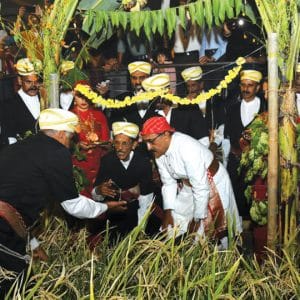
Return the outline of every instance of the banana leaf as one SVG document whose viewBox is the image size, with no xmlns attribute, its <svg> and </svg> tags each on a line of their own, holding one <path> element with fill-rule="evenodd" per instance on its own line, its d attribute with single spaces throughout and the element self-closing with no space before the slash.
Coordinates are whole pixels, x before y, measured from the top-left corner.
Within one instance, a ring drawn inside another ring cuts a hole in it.
<svg viewBox="0 0 300 300">
<path fill-rule="evenodd" d="M 89 17 L 89 15 L 86 15 L 83 22 L 82 30 L 87 33 L 90 37 L 88 46 L 96 49 L 105 41 L 111 37 L 114 32 L 112 27 L 110 23 L 106 26 L 105 30 L 101 30 L 96 33 L 94 21 L 96 22 L 95 18 Z M 81 0 L 77 8 L 77 9 L 82 11 L 88 10 L 88 11 L 92 10 L 96 12 L 107 11 L 113 11 L 119 8 L 121 4 L 121 0 Z M 100 21 L 105 21 L 104 19 Z M 101 20 L 96 20 L 99 21 Z"/>
</svg>

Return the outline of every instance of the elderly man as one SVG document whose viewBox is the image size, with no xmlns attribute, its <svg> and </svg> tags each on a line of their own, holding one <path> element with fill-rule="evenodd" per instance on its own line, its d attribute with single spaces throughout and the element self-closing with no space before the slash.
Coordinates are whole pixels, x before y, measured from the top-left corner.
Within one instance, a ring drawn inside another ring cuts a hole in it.
<svg viewBox="0 0 300 300">
<path fill-rule="evenodd" d="M 156 100 L 156 114 L 165 117 L 169 124 L 173 127 L 178 131 L 187 134 L 196 139 L 206 146 L 210 145 L 209 144 L 208 129 L 207 124 L 199 109 L 193 110 L 188 109 L 186 110 L 177 108 L 173 106 L 172 102 L 161 97 Z M 157 91 L 161 90 L 170 91 L 170 78 L 168 74 L 164 73 L 159 73 L 161 74 L 154 75 L 146 79 L 141 83 L 145 91 Z"/>
<path fill-rule="evenodd" d="M 4 109 L 5 113 L 4 128 L 10 144 L 15 142 L 18 136 L 22 137 L 27 131 L 36 132 L 37 120 L 40 114 L 40 103 L 39 94 L 40 80 L 38 76 L 38 72 L 41 62 L 39 61 L 33 62 L 26 58 L 25 59 L 21 59 L 17 62 L 16 67 L 18 74 L 18 81 L 20 88 L 18 92 L 10 98 L 5 100 L 5 104 Z"/>
<path fill-rule="evenodd" d="M 214 97 L 205 102 L 200 102 L 199 107 L 207 123 L 208 128 L 210 133 L 210 148 L 215 154 L 218 146 L 221 152 L 225 152 L 229 148 L 229 144 L 224 141 L 224 133 L 225 113 L 225 109 L 224 102 L 218 97 Z M 197 66 L 198 67 L 191 67 L 183 70 L 182 74 L 188 91 L 187 98 L 192 99 L 196 98 L 199 94 L 204 92 L 204 83 L 202 79 L 202 71 L 201 67 Z M 193 108 L 196 109 L 197 105 L 193 105 Z M 222 161 L 224 161 L 224 157 L 222 157 Z"/>
<path fill-rule="evenodd" d="M 65 211 L 78 218 L 95 218 L 110 209 L 126 209 L 126 201 L 112 201 L 105 204 L 95 202 L 90 199 L 78 194 L 73 177 L 73 173 L 71 155 L 68 149 L 78 121 L 77 116 L 70 112 L 59 109 L 47 109 L 41 112 L 39 119 L 40 133 L 24 140 L 9 146 L 2 151 L 0 158 L 0 201 L 0 266 L 5 269 L 16 272 L 21 282 L 31 257 L 26 253 L 26 246 L 30 230 L 37 220 L 42 210 L 52 201 L 58 201 Z M 6 294 L 12 282 L 8 280 L 0 281 L 0 297 Z"/>
<path fill-rule="evenodd" d="M 227 173 L 224 167 L 217 161 L 213 158 L 213 154 L 209 150 L 196 140 L 184 134 L 175 131 L 163 117 L 153 117 L 144 123 L 141 135 L 149 150 L 154 154 L 163 186 L 162 187 L 164 218 L 162 228 L 172 232 L 171 228 L 174 227 L 179 235 L 189 231 L 209 234 L 215 221 L 215 227 L 212 231 L 213 235 L 219 238 L 225 244 L 222 246 L 226 247 L 226 213 L 231 221 L 228 225 L 228 229 L 233 230 L 237 233 L 241 231 L 238 212 L 230 181 Z"/>
<path fill-rule="evenodd" d="M 114 151 L 109 153 L 102 158 L 101 165 L 95 183 L 95 187 L 93 191 L 93 196 L 95 200 L 120 199 L 126 199 L 128 202 L 128 210 L 122 213 L 109 216 L 112 225 L 117 227 L 117 233 L 125 234 L 132 230 L 142 219 L 146 211 L 151 205 L 154 195 L 153 193 L 154 189 L 152 178 L 152 167 L 149 158 L 139 151 L 135 151 L 139 129 L 137 125 L 129 122 L 116 122 L 112 124 Z"/>
<path fill-rule="evenodd" d="M 242 151 L 239 142 L 243 132 L 254 119 L 256 114 L 258 114 L 266 110 L 266 105 L 265 101 L 257 97 L 260 87 L 260 82 L 262 78 L 262 74 L 258 71 L 254 70 L 243 70 L 240 75 L 240 88 L 242 100 L 233 104 L 227 113 L 224 132 L 224 137 L 230 141 L 230 150 L 227 169 L 231 179 L 239 211 L 242 217 L 247 218 L 249 217 L 249 210 L 250 208 L 244 195 L 244 191 L 246 187 L 242 176 L 238 173 L 238 169 Z"/>
<path fill-rule="evenodd" d="M 112 112 L 111 121 L 126 121 L 131 122 L 137 125 L 141 128 L 143 123 L 149 118 L 155 115 L 155 107 L 152 102 L 145 100 L 124 109 L 116 110 Z M 118 98 L 122 100 L 127 96 L 131 97 L 143 91 L 142 84 L 141 86 L 142 81 L 149 77 L 151 72 L 151 66 L 149 63 L 142 61 L 136 61 L 128 65 L 128 70 L 130 75 L 130 79 L 132 90 L 133 91 L 121 94 Z"/>
</svg>

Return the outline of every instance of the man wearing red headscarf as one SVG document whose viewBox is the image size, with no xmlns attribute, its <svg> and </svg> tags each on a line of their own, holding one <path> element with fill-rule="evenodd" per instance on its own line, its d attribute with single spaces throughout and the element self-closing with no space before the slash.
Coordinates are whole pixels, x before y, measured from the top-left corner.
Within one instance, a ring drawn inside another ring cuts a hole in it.
<svg viewBox="0 0 300 300">
<path fill-rule="evenodd" d="M 213 223 L 215 222 L 213 235 L 222 241 L 225 236 L 224 247 L 226 247 L 227 226 L 226 225 L 226 213 L 230 218 L 232 227 L 231 229 L 238 233 L 242 231 L 239 220 L 239 216 L 229 177 L 223 165 L 213 158 L 213 154 L 204 146 L 198 141 L 187 135 L 175 131 L 163 117 L 152 117 L 145 122 L 141 133 L 143 140 L 147 145 L 148 150 L 152 152 L 156 160 L 162 183 L 163 206 L 164 210 L 164 218 L 162 228 L 171 233 L 176 229 L 176 235 L 180 235 L 187 232 L 197 232 L 200 234 L 207 234 Z"/>
</svg>

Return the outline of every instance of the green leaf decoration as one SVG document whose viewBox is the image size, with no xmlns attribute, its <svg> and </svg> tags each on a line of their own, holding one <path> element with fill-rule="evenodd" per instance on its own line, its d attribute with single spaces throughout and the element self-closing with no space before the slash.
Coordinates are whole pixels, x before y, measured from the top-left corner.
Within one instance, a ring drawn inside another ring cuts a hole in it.
<svg viewBox="0 0 300 300">
<path fill-rule="evenodd" d="M 235 3 L 235 0 L 229 0 L 229 5 L 232 7 L 234 7 Z"/>
<path fill-rule="evenodd" d="M 212 4 L 214 19 L 216 25 L 219 26 L 221 25 L 219 18 L 220 1 L 221 0 L 212 0 Z"/>
<path fill-rule="evenodd" d="M 128 18 L 127 17 L 127 13 L 123 12 L 117 14 L 119 14 L 119 22 L 123 28 L 125 30 L 127 27 Z"/>
<path fill-rule="evenodd" d="M 168 37 L 171 38 L 174 30 L 176 26 L 176 10 L 174 9 L 168 9 L 165 11 L 166 21 L 167 25 Z"/>
<path fill-rule="evenodd" d="M 146 11 L 144 16 L 143 23 L 144 31 L 146 36 L 148 40 L 150 40 L 152 35 L 151 28 L 151 18 L 150 11 Z"/>
<path fill-rule="evenodd" d="M 86 18 L 84 19 L 83 26 L 82 25 L 83 30 L 88 32 L 92 29 L 92 25 L 94 21 L 94 13 L 92 11 L 88 11 L 87 14 Z"/>
<path fill-rule="evenodd" d="M 186 11 L 185 6 L 180 6 L 178 9 L 179 18 L 181 26 L 184 29 L 186 29 Z"/>
<path fill-rule="evenodd" d="M 209 29 L 210 27 L 211 29 L 212 25 L 213 18 L 212 5 L 211 0 L 205 0 L 205 19 Z"/>
<path fill-rule="evenodd" d="M 246 4 L 245 7 L 245 15 L 250 19 L 253 24 L 256 24 L 256 19 L 255 14 L 252 8 L 249 4 Z"/>
<path fill-rule="evenodd" d="M 203 1 L 198 1 L 195 4 L 196 18 L 196 22 L 201 28 L 204 24 L 204 10 Z"/>
<path fill-rule="evenodd" d="M 242 0 L 235 0 L 234 6 L 235 8 L 235 15 L 236 17 L 240 14 L 242 10 L 243 4 Z"/>
<path fill-rule="evenodd" d="M 212 0 L 213 15 L 215 16 L 215 17 L 219 15 L 220 3 L 220 1 L 218 0 Z"/>
<path fill-rule="evenodd" d="M 139 36 L 140 32 L 141 26 L 142 25 L 140 20 L 142 19 L 142 15 L 138 12 L 132 12 L 134 13 L 130 13 L 130 29 L 131 31 L 135 31 L 137 36 Z"/>
<path fill-rule="evenodd" d="M 230 0 L 223 0 L 224 2 L 226 13 L 228 19 L 232 19 L 234 16 L 234 12 L 233 8 L 230 4 Z"/>
<path fill-rule="evenodd" d="M 107 27 L 109 23 L 109 19 L 108 15 L 106 11 L 102 11 L 102 16 L 103 22 L 105 27 Z"/>
<path fill-rule="evenodd" d="M 94 24 L 95 28 L 95 32 L 99 32 L 103 26 L 103 21 L 104 23 L 103 16 L 103 12 L 95 12 Z"/>
<path fill-rule="evenodd" d="M 151 11 L 150 13 L 152 28 L 152 33 L 155 34 L 157 30 L 157 16 L 155 11 Z"/>
<path fill-rule="evenodd" d="M 194 24 L 195 24 L 196 14 L 196 7 L 194 3 L 193 3 L 188 6 L 188 7 L 191 20 L 191 23 Z"/>
<path fill-rule="evenodd" d="M 225 6 L 223 2 L 222 3 L 221 5 L 220 5 L 218 14 L 220 22 L 222 22 L 222 24 L 225 20 Z"/>
<path fill-rule="evenodd" d="M 157 12 L 157 29 L 161 36 L 162 34 L 163 36 L 164 30 L 164 15 L 162 11 L 160 10 L 158 11 Z"/>
<path fill-rule="evenodd" d="M 110 13 L 110 18 L 111 22 L 114 27 L 118 27 L 120 23 L 119 16 L 121 14 L 116 13 L 118 12 L 113 11 L 111 12 Z"/>
</svg>

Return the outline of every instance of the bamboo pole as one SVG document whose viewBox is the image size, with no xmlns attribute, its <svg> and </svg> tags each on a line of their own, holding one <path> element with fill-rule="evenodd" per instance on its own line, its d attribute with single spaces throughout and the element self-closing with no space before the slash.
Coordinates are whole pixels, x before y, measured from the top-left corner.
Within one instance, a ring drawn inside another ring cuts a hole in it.
<svg viewBox="0 0 300 300">
<path fill-rule="evenodd" d="M 58 74 L 56 73 L 52 73 L 50 74 L 49 75 L 49 85 L 50 83 L 49 96 L 48 100 L 49 102 L 49 106 L 52 108 L 59 108 L 59 81 Z"/>
<path fill-rule="evenodd" d="M 269 33 L 268 36 L 268 119 L 269 141 L 268 170 L 268 227 L 267 244 L 270 249 L 275 250 L 277 235 L 278 201 L 277 199 L 278 195 L 278 62 L 277 58 L 278 52 L 278 33 Z"/>
</svg>

